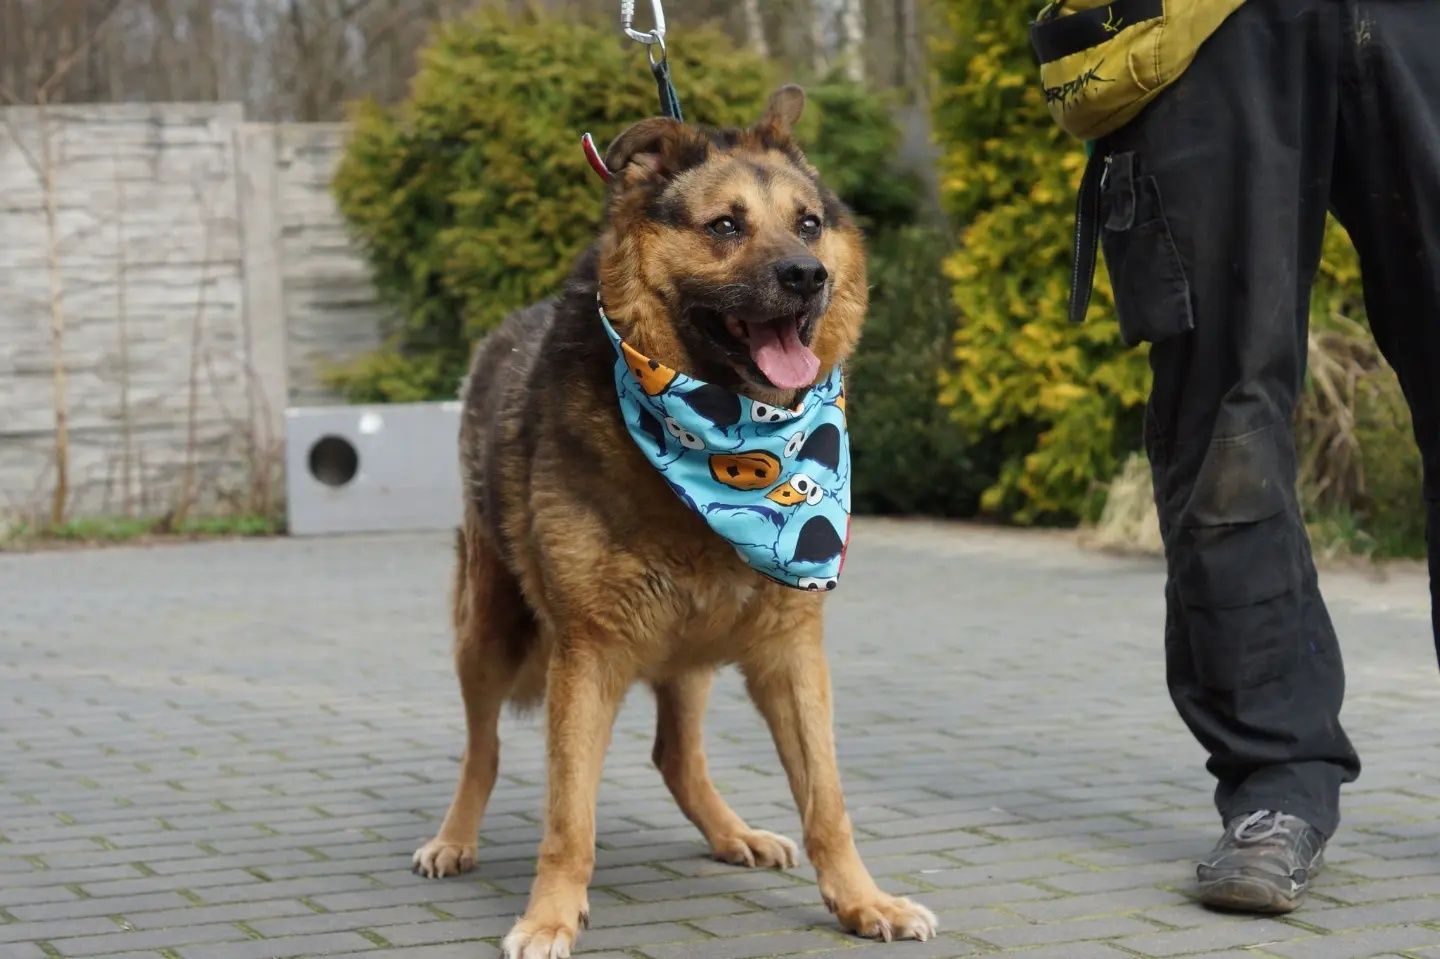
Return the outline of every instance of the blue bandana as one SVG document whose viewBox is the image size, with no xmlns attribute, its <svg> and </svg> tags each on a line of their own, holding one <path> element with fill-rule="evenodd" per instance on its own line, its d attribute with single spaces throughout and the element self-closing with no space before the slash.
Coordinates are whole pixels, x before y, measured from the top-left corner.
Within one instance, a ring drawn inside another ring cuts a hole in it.
<svg viewBox="0 0 1440 959">
<path fill-rule="evenodd" d="M 851 469 L 841 370 L 837 366 L 825 381 L 810 389 L 796 410 L 772 407 L 674 371 L 642 355 L 622 341 L 601 306 L 599 315 L 616 351 L 615 378 L 620 412 L 633 441 L 681 500 L 760 573 L 789 587 L 823 591 L 836 587 L 849 534 Z"/>
</svg>

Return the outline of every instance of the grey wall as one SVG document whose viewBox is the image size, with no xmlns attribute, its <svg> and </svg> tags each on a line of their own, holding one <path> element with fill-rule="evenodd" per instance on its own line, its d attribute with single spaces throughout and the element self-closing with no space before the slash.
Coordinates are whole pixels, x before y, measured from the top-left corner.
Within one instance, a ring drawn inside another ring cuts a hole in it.
<svg viewBox="0 0 1440 959">
<path fill-rule="evenodd" d="M 260 508 L 280 490 L 278 469 L 284 407 L 334 401 L 320 381 L 323 364 L 341 362 L 379 344 L 385 315 L 330 197 L 327 182 L 344 135 L 339 125 L 246 124 L 236 104 L 61 106 L 47 111 L 57 230 L 56 254 L 65 324 L 63 357 L 70 414 L 71 516 L 164 514 L 192 497 L 196 511 Z M 54 478 L 54 359 L 41 117 L 33 107 L 0 109 L 0 521 L 40 514 L 47 508 Z"/>
</svg>

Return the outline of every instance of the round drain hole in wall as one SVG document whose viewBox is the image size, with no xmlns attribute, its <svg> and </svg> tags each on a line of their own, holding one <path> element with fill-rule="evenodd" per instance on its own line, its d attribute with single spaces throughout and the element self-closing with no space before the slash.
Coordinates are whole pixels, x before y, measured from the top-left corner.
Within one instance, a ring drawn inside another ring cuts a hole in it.
<svg viewBox="0 0 1440 959">
<path fill-rule="evenodd" d="M 327 435 L 318 440 L 310 449 L 308 463 L 310 472 L 319 482 L 332 487 L 343 487 L 354 478 L 358 470 L 358 454 L 352 443 L 341 437 L 333 435 Z"/>
</svg>

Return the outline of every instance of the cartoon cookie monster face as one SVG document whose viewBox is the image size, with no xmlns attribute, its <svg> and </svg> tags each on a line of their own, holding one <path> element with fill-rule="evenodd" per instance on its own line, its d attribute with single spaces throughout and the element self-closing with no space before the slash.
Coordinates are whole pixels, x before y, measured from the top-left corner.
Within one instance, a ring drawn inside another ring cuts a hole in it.
<svg viewBox="0 0 1440 959">
<path fill-rule="evenodd" d="M 767 493 L 767 499 L 784 506 L 796 506 L 803 503 L 816 506 L 823 498 L 825 492 L 821 486 L 804 473 L 795 473 L 784 483 Z"/>
<path fill-rule="evenodd" d="M 712 455 L 709 460 L 711 473 L 716 481 L 737 490 L 762 490 L 774 485 L 780 476 L 781 462 L 772 454 L 762 450 L 754 450 L 740 453 Z"/>
<path fill-rule="evenodd" d="M 799 412 L 752 401 L 750 411 L 750 420 L 756 423 L 773 424 L 795 419 Z"/>
</svg>

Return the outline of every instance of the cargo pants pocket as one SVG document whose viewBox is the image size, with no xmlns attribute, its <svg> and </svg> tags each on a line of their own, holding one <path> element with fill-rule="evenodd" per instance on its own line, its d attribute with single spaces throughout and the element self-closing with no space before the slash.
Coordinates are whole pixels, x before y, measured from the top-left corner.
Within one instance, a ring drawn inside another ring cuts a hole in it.
<svg viewBox="0 0 1440 959">
<path fill-rule="evenodd" d="M 1193 330 L 1194 320 L 1190 284 L 1164 211 L 1159 187 L 1154 177 L 1139 175 L 1134 152 L 1121 152 L 1109 157 L 1101 191 L 1100 214 L 1103 224 L 1101 242 L 1115 298 L 1123 342 L 1130 347 L 1142 342 L 1157 343 Z"/>
</svg>

